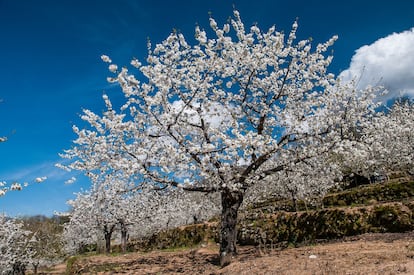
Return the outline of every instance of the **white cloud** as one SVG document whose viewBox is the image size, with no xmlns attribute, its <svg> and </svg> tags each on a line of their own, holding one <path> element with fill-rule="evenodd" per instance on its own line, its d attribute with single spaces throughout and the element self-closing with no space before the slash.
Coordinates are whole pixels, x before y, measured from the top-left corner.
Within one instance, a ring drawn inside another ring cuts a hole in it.
<svg viewBox="0 0 414 275">
<path fill-rule="evenodd" d="M 389 92 L 387 99 L 405 95 L 414 97 L 414 28 L 400 33 L 394 33 L 386 37 L 379 39 L 370 45 L 366 45 L 356 50 L 355 54 L 352 58 L 351 63 L 349 68 L 341 73 L 340 76 L 345 82 L 354 79 L 358 82 L 358 88 L 364 88 L 369 85 L 373 86 L 380 85 L 385 87 Z"/>
</svg>

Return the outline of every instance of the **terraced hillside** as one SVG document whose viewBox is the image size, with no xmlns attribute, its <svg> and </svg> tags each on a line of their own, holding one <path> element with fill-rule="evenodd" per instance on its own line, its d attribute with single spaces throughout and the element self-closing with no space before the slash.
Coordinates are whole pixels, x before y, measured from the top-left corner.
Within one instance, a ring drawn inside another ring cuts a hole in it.
<svg viewBox="0 0 414 275">
<path fill-rule="evenodd" d="M 110 274 L 105 272 L 134 274 L 145 267 L 145 274 L 169 273 L 174 274 L 186 272 L 195 268 L 201 275 L 205 269 L 208 274 L 232 274 L 254 270 L 255 264 L 280 266 L 285 262 L 297 263 L 293 266 L 280 269 L 281 274 L 294 274 L 289 272 L 300 271 L 304 274 L 327 274 L 325 272 L 338 272 L 345 271 L 346 265 L 359 261 L 363 258 L 371 265 L 370 269 L 360 269 L 350 268 L 356 272 L 371 272 L 381 270 L 391 272 L 414 272 L 414 268 L 408 264 L 414 257 L 414 245 L 412 235 L 414 228 L 414 182 L 402 178 L 388 182 L 361 186 L 329 194 L 323 198 L 322 202 L 318 207 L 307 205 L 303 202 L 297 202 L 297 212 L 292 201 L 269 200 L 250 207 L 240 215 L 238 240 L 240 247 L 240 254 L 231 266 L 226 269 L 220 269 L 216 264 L 218 233 L 219 224 L 215 221 L 178 228 L 161 232 L 148 239 L 131 242 L 129 249 L 133 251 L 141 251 L 118 257 L 106 256 L 80 257 L 71 260 L 69 273 L 97 272 L 99 274 Z M 319 263 L 310 262 L 304 267 L 298 262 L 301 257 L 308 261 L 311 254 L 316 252 Z M 388 252 L 384 254 L 387 249 L 403 251 L 398 256 Z M 342 249 L 345 254 L 341 254 L 342 260 L 336 259 Z M 325 250 L 333 255 L 320 255 Z M 305 273 L 307 267 L 314 273 Z M 266 260 L 262 257 L 275 257 Z M 344 240 L 349 246 L 342 244 Z M 324 259 L 335 257 L 330 260 Z"/>
<path fill-rule="evenodd" d="M 250 207 L 240 214 L 238 239 L 239 245 L 268 245 L 276 247 L 306 243 L 311 243 L 321 240 L 327 240 L 367 233 L 403 232 L 414 230 L 414 181 L 400 180 L 388 181 L 390 182 L 360 186 L 339 192 L 329 194 L 323 198 L 322 205 L 317 208 L 311 205 L 305 206 L 304 202 L 298 201 L 299 211 L 295 211 L 291 200 L 276 201 L 270 200 Z M 218 222 L 212 222 L 187 226 L 160 232 L 148 239 L 132 242 L 129 250 L 144 250 L 161 249 L 183 247 L 190 247 L 207 241 L 218 242 Z"/>
</svg>

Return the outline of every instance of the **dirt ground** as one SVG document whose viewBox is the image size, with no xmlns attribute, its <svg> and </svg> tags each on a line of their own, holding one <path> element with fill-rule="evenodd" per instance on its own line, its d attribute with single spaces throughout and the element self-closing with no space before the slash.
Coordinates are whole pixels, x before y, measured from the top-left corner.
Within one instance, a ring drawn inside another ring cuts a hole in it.
<svg viewBox="0 0 414 275">
<path fill-rule="evenodd" d="M 218 247 L 214 244 L 198 248 L 172 252 L 162 251 L 156 251 L 148 253 L 130 253 L 125 255 L 111 256 L 94 256 L 83 258 L 78 262 L 77 267 L 78 274 L 236 274 L 240 275 L 245 274 L 251 275 L 260 274 L 358 274 L 414 274 L 414 232 L 407 233 L 388 234 L 366 234 L 354 237 L 345 238 L 340 240 L 295 248 L 279 248 L 239 247 L 239 253 L 230 265 L 223 268 L 219 268 L 217 255 Z"/>
</svg>

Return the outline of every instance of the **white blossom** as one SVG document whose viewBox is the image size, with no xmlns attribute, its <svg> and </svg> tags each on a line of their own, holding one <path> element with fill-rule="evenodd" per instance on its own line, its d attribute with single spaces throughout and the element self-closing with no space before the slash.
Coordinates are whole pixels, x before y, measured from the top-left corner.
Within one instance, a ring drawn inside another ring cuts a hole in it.
<svg viewBox="0 0 414 275">
<path fill-rule="evenodd" d="M 115 64 L 110 64 L 108 68 L 109 70 L 110 71 L 114 73 L 117 72 L 118 68 L 119 67 Z"/>
<path fill-rule="evenodd" d="M 113 61 L 106 55 L 101 55 L 102 62 L 103 61 L 107 63 L 111 63 Z"/>
<path fill-rule="evenodd" d="M 35 178 L 35 182 L 38 183 L 40 183 L 48 179 L 47 178 L 46 176 L 42 176 L 44 177 L 39 177 Z"/>
<path fill-rule="evenodd" d="M 22 187 L 20 183 L 15 182 L 15 183 L 12 184 L 10 188 L 12 190 L 20 190 L 18 191 L 22 190 Z"/>
<path fill-rule="evenodd" d="M 365 126 L 373 115 L 376 106 L 373 102 L 376 87 L 357 91 L 352 83 L 345 84 L 326 71 L 333 57 L 329 55 L 329 48 L 337 38 L 336 36 L 312 48 L 309 41 L 295 42 L 298 25 L 295 21 L 288 36 L 272 27 L 266 33 L 256 26 L 246 29 L 238 11 L 234 11 L 234 18 L 221 29 L 214 19 L 209 19 L 214 37 L 207 37 L 207 32 L 196 26 L 195 33 L 196 45 L 191 46 L 186 43 L 183 34 L 171 33 L 166 40 L 149 49 L 147 64 L 140 64 L 136 76 L 124 68 L 113 78 L 120 86 L 125 96 L 125 102 L 120 111 L 114 109 L 108 98 L 104 98 L 108 109 L 101 115 L 85 109 L 81 118 L 88 125 L 83 129 L 73 126 L 76 137 L 73 148 L 60 155 L 69 161 L 68 168 L 86 172 L 92 181 L 116 173 L 121 173 L 124 181 L 133 183 L 135 190 L 163 189 L 165 195 L 151 195 L 155 200 L 162 201 L 169 196 L 185 199 L 174 190 L 188 191 L 198 191 L 209 194 L 221 194 L 222 207 L 226 208 L 222 217 L 222 238 L 235 234 L 235 221 L 226 213 L 237 212 L 244 198 L 256 192 L 258 185 L 263 193 L 272 190 L 293 190 L 305 198 L 315 195 L 320 195 L 336 184 L 335 178 L 340 178 L 341 174 L 337 160 L 347 151 L 362 153 L 365 145 L 362 140 L 355 138 L 358 127 Z M 234 253 L 234 243 L 226 247 L 220 247 L 221 253 Z M 160 212 L 177 213 L 179 206 L 168 206 Z M 326 175 L 327 181 L 320 182 L 320 175 Z M 277 181 L 281 181 L 286 188 L 279 188 Z M 118 70 L 111 63 L 113 73 Z M 231 26 L 233 35 L 228 34 Z M 147 204 L 146 198 L 140 197 Z"/>
<path fill-rule="evenodd" d="M 137 68 L 139 68 L 142 64 L 137 60 L 139 59 L 134 59 L 131 61 L 131 65 Z"/>
<path fill-rule="evenodd" d="M 23 266 L 26 266 L 31 263 L 32 258 L 35 254 L 29 249 L 31 232 L 23 229 L 23 223 L 11 218 L 4 215 L 0 215 L 0 270 L 2 274 L 12 274 L 14 265 L 19 264 Z"/>
</svg>

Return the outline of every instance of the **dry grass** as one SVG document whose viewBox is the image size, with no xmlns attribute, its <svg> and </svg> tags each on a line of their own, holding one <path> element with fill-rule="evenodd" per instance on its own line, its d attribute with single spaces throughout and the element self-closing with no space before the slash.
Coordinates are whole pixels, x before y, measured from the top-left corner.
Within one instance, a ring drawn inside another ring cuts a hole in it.
<svg viewBox="0 0 414 275">
<path fill-rule="evenodd" d="M 199 248 L 180 251 L 156 251 L 148 253 L 130 253 L 125 255 L 111 256 L 100 255 L 82 258 L 75 263 L 77 274 L 235 274 L 239 275 L 268 274 L 361 274 L 414 274 L 414 232 L 406 233 L 367 234 L 346 238 L 337 241 L 296 248 L 276 249 L 252 247 L 240 247 L 239 254 L 228 267 L 222 268 L 218 267 L 217 251 L 218 247 L 214 244 Z"/>
</svg>

